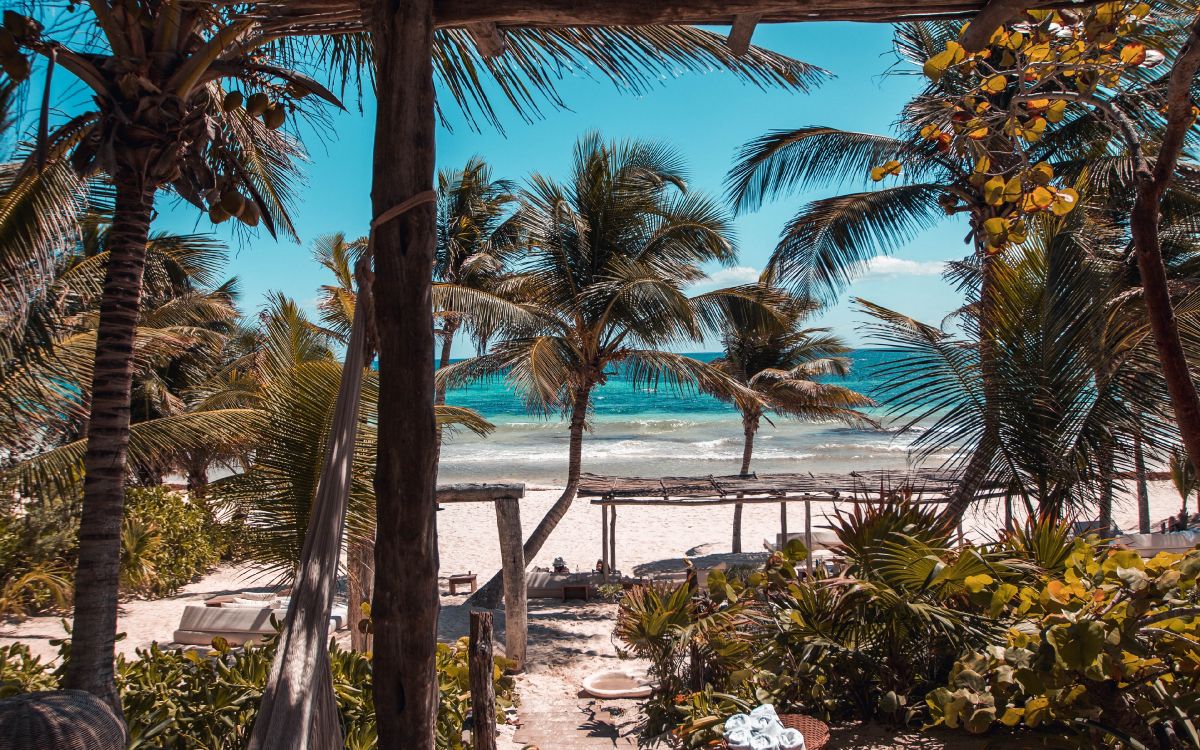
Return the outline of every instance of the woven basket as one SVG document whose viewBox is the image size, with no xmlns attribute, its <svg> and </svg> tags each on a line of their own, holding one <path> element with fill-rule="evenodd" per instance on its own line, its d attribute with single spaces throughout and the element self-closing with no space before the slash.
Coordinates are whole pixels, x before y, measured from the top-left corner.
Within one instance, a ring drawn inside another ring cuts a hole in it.
<svg viewBox="0 0 1200 750">
<path fill-rule="evenodd" d="M 63 690 L 31 693 L 0 701 L 0 746 L 6 750 L 124 750 L 126 739 L 125 726 L 113 711 L 101 700 L 86 692 L 77 690 Z"/>
<path fill-rule="evenodd" d="M 823 722 L 811 717 L 799 714 L 783 714 L 778 717 L 784 727 L 798 730 L 804 736 L 806 750 L 823 750 L 829 739 L 829 727 Z M 727 750 L 728 744 L 722 741 L 720 748 Z"/>
</svg>

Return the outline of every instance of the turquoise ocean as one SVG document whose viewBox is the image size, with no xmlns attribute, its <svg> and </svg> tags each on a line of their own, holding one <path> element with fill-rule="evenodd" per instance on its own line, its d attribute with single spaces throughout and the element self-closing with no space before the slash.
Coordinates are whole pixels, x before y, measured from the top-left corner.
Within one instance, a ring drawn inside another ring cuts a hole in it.
<svg viewBox="0 0 1200 750">
<path fill-rule="evenodd" d="M 704 394 L 677 391 L 672 387 L 639 388 L 618 372 L 594 393 L 592 430 L 584 435 L 583 471 L 622 476 L 674 476 L 734 474 L 740 469 L 743 437 L 740 416 L 732 406 Z M 568 437 L 566 421 L 556 416 L 545 418 L 529 414 L 518 396 L 500 377 L 449 391 L 446 402 L 475 409 L 496 426 L 495 431 L 484 439 L 460 431 L 450 437 L 443 449 L 439 478 L 441 482 L 512 481 L 549 485 L 565 483 Z M 893 429 L 858 429 L 838 423 L 804 423 L 773 416 L 774 426 L 764 421 L 756 438 L 752 470 L 759 472 L 845 472 L 853 470 L 911 467 L 909 447 L 917 432 L 899 434 Z M 835 379 L 844 385 L 877 398 L 881 395 L 875 368 L 897 355 L 882 350 L 860 349 L 851 354 L 853 365 L 849 377 Z M 712 360 L 718 354 L 692 354 L 697 360 Z M 882 420 L 884 411 L 875 408 L 872 415 Z M 924 464 L 939 463 L 936 455 Z"/>
</svg>

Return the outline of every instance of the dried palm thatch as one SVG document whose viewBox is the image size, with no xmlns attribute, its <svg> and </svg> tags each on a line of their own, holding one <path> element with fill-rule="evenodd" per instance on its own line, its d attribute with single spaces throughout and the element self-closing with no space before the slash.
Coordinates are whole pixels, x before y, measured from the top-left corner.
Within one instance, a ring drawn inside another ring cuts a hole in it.
<svg viewBox="0 0 1200 750">
<path fill-rule="evenodd" d="M 0 702 L 0 734 L 4 747 L 13 750 L 120 750 L 125 747 L 126 732 L 124 724 L 111 708 L 90 693 L 78 690 L 33 692 Z"/>
</svg>

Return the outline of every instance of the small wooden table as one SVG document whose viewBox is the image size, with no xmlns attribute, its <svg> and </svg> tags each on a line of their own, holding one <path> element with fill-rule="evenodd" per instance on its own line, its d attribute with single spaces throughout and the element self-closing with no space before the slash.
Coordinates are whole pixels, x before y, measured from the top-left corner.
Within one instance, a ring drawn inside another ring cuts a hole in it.
<svg viewBox="0 0 1200 750">
<path fill-rule="evenodd" d="M 469 585 L 471 593 L 477 591 L 477 574 L 470 573 L 464 574 L 450 575 L 448 578 L 449 594 L 453 595 L 457 594 L 458 587 Z"/>
<path fill-rule="evenodd" d="M 580 599 L 586 601 L 590 601 L 590 584 L 564 584 L 562 588 L 563 596 L 563 600 Z"/>
</svg>

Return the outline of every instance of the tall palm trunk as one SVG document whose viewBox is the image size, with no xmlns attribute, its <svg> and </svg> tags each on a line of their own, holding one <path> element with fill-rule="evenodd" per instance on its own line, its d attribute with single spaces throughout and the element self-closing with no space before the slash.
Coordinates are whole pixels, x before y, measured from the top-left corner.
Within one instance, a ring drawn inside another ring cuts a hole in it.
<svg viewBox="0 0 1200 750">
<path fill-rule="evenodd" d="M 439 606 L 438 585 L 438 554 L 435 505 L 437 440 L 434 413 L 434 352 L 432 286 L 436 223 L 432 204 L 425 203 L 375 228 L 375 274 L 373 286 L 379 355 L 378 453 L 375 483 L 377 532 L 375 550 L 376 588 L 372 603 L 374 634 L 374 696 L 380 750 L 434 750 L 438 692 L 435 665 Z M 369 4 L 378 86 L 372 189 L 373 216 L 378 216 L 432 188 L 435 169 L 435 92 L 433 82 L 433 0 L 377 1 Z"/>
<path fill-rule="evenodd" d="M 1114 446 L 1110 440 L 1105 439 L 1100 448 L 1098 459 L 1100 463 L 1100 477 L 1101 485 L 1100 489 L 1098 521 L 1103 534 L 1107 536 L 1112 527 L 1112 510 L 1114 495 Z"/>
<path fill-rule="evenodd" d="M 441 333 L 442 342 L 438 366 L 439 370 L 446 368 L 450 364 L 453 339 L 461 323 L 455 318 L 448 315 L 444 320 Z M 447 387 L 445 383 L 437 383 L 435 387 L 435 405 L 445 405 Z"/>
<path fill-rule="evenodd" d="M 566 486 L 560 496 L 523 544 L 525 562 L 529 564 L 540 551 L 545 542 L 569 509 L 577 492 L 581 470 L 582 443 L 592 384 L 588 383 L 576 391 L 573 400 L 569 431 L 568 473 Z M 502 597 L 502 572 L 498 572 L 467 601 L 469 605 L 496 609 Z"/>
<path fill-rule="evenodd" d="M 976 236 L 976 252 L 981 258 L 981 277 L 980 300 L 978 311 L 980 380 L 983 394 L 984 421 L 981 439 L 971 456 L 956 489 L 942 513 L 942 518 L 949 528 L 957 526 L 989 473 L 998 437 L 999 427 L 997 415 L 992 411 L 996 402 L 996 349 L 990 326 L 995 314 L 995 260 L 983 247 L 982 241 Z"/>
<path fill-rule="evenodd" d="M 1194 119 L 1190 93 L 1200 67 L 1200 15 L 1191 26 L 1189 37 L 1177 58 L 1169 79 L 1167 98 L 1167 123 L 1155 163 L 1151 169 L 1139 153 L 1135 175 L 1137 190 L 1131 217 L 1131 233 L 1142 283 L 1144 299 L 1159 358 L 1183 443 L 1193 467 L 1200 470 L 1200 401 L 1185 356 L 1172 303 L 1159 237 L 1159 222 L 1161 198 L 1172 180 L 1179 157 Z M 1130 147 L 1137 148 L 1136 135 L 1130 135 Z"/>
<path fill-rule="evenodd" d="M 755 414 L 743 414 L 744 441 L 742 461 L 740 473 L 743 477 L 749 474 L 754 445 L 754 438 L 759 425 L 759 416 Z M 732 538 L 732 553 L 742 553 L 741 537 L 743 510 L 743 503 L 736 503 L 734 507 Z"/>
<path fill-rule="evenodd" d="M 94 693 L 121 714 L 120 702 L 114 682 L 114 648 L 117 620 L 121 535 L 129 435 L 133 356 L 154 191 L 142 172 L 126 167 L 118 170 L 114 177 L 116 205 L 107 239 L 108 258 L 100 308 L 91 391 L 91 409 L 87 432 L 83 508 L 80 522 L 78 559 L 75 581 L 72 645 L 63 686 Z"/>
<path fill-rule="evenodd" d="M 1138 510 L 1138 523 L 1139 533 L 1151 533 L 1150 509 L 1149 504 L 1147 474 L 1142 442 L 1140 435 L 1134 437 L 1133 454 L 1135 469 L 1136 490 Z"/>
</svg>

